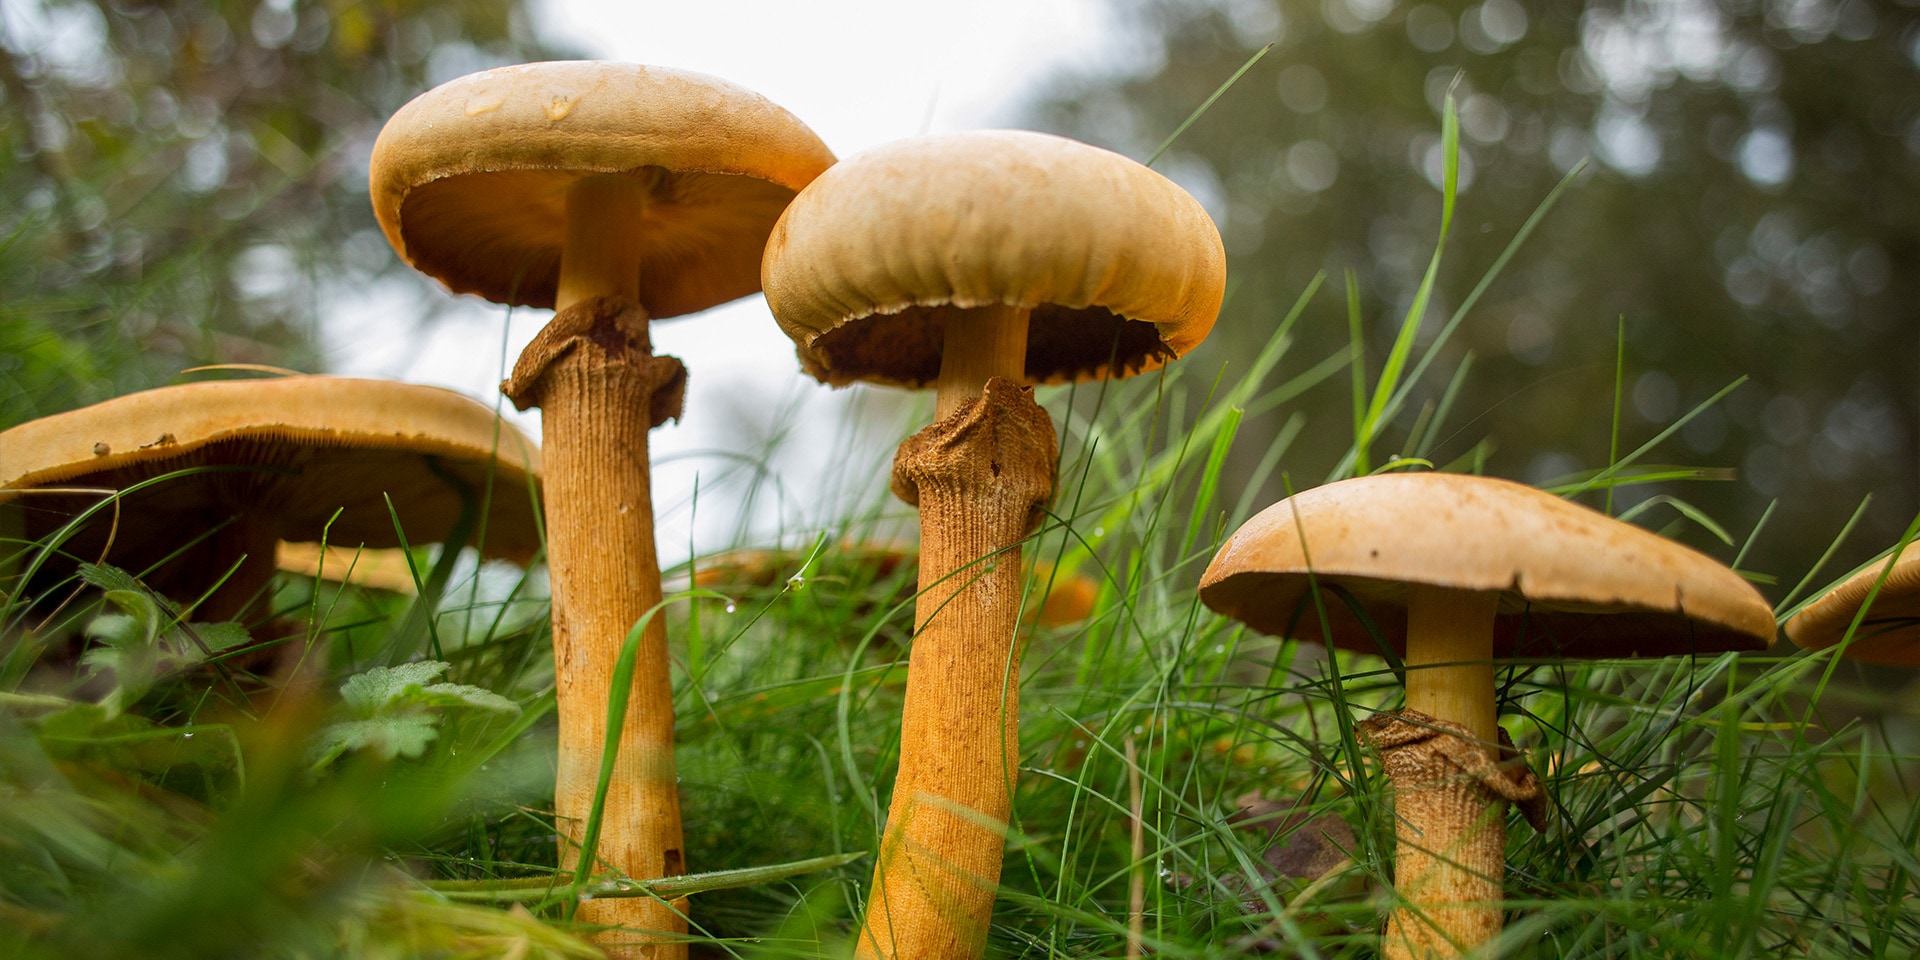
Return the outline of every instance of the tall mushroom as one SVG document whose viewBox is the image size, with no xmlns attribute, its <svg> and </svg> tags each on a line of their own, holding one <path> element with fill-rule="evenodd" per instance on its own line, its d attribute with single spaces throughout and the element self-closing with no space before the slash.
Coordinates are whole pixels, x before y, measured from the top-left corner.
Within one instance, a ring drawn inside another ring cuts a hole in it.
<svg viewBox="0 0 1920 960">
<path fill-rule="evenodd" d="M 541 546 L 531 490 L 539 474 L 538 452 L 524 435 L 473 400 L 444 389 L 385 381 L 303 375 L 280 379 L 193 383 L 148 390 L 22 424 L 0 433 L 0 506 L 19 510 L 28 540 L 44 540 L 101 502 L 100 490 L 121 491 L 177 471 L 205 468 L 162 480 L 124 496 L 117 509 L 101 509 L 59 547 L 64 557 L 99 558 L 138 571 L 153 567 L 149 584 L 184 603 L 208 596 L 195 613 L 198 620 L 238 619 L 256 608 L 275 571 L 275 545 L 281 540 L 396 547 L 395 515 L 409 543 L 462 539 L 462 510 L 488 496 L 483 554 L 526 563 Z M 206 530 L 215 532 L 177 557 L 168 556 Z"/>
<path fill-rule="evenodd" d="M 573 862 L 592 807 L 614 664 L 625 633 L 662 599 L 649 491 L 648 430 L 679 415 L 685 374 L 678 360 L 651 353 L 648 321 L 699 311 L 757 291 L 759 258 L 769 231 L 793 195 L 834 161 L 828 149 L 795 117 L 759 95 L 712 77 L 664 68 L 596 62 L 554 62 L 499 68 L 454 80 L 416 98 L 389 119 L 374 147 L 370 186 L 376 215 L 390 243 L 410 264 L 459 293 L 473 293 L 499 303 L 556 308 L 555 316 L 523 353 L 502 389 L 519 408 L 541 407 L 560 740 L 555 802 L 564 862 Z M 596 855 L 629 877 L 648 879 L 685 872 L 673 749 L 672 693 L 663 623 L 657 617 L 645 634 Z M 661 958 L 684 955 L 685 918 L 668 904 L 634 897 L 586 904 L 581 919 L 662 934 L 606 934 L 602 947 Z"/>
<path fill-rule="evenodd" d="M 1018 651 L 1014 640 L 1021 599 L 1020 542 L 1035 528 L 1054 489 L 1056 442 L 1053 425 L 1026 385 L 1126 375 L 1155 369 L 1199 343 L 1213 324 L 1224 290 L 1224 258 L 1218 233 L 1198 203 L 1169 180 L 1116 154 L 1051 135 L 1003 131 L 924 137 L 874 148 L 829 170 L 793 202 L 770 239 L 762 275 L 769 305 L 811 374 L 837 386 L 858 380 L 937 390 L 935 422 L 900 445 L 891 488 L 921 514 L 920 588 L 902 723 L 900 760 L 858 955 L 928 960 L 981 956 L 998 880 L 1017 758 Z"/>
<path fill-rule="evenodd" d="M 1870 663 L 1903 666 L 1920 665 L 1920 547 L 1908 546 L 1888 569 L 1886 559 L 1871 563 L 1801 609 L 1785 625 L 1785 634 L 1797 645 L 1810 651 L 1830 648 L 1845 639 L 1875 583 L 1886 573 L 1885 579 L 1844 653 L 1845 658 Z"/>
<path fill-rule="evenodd" d="M 1379 654 L 1376 638 L 1348 604 L 1351 598 L 1406 667 L 1406 711 L 1369 718 L 1360 731 L 1380 752 L 1394 792 L 1397 829 L 1395 888 L 1404 905 L 1389 920 L 1384 952 L 1391 958 L 1454 957 L 1499 934 L 1505 857 L 1505 803 L 1539 798 L 1531 774 L 1515 764 L 1496 721 L 1493 658 L 1648 657 L 1764 649 L 1776 631 L 1770 608 L 1756 590 L 1725 566 L 1682 545 L 1520 483 L 1473 476 L 1420 473 L 1375 475 L 1328 484 L 1282 500 L 1249 520 L 1221 548 L 1201 580 L 1200 597 L 1210 607 L 1263 632 Z M 1309 592 L 1310 582 L 1321 588 L 1326 630 Z"/>
</svg>

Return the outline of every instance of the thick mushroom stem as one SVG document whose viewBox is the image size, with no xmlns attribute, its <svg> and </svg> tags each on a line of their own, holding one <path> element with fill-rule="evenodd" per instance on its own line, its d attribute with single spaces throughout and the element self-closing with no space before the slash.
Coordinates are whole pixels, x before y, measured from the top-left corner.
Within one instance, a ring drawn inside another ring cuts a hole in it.
<svg viewBox="0 0 1920 960">
<path fill-rule="evenodd" d="M 271 526 L 242 510 L 192 552 L 165 566 L 183 572 L 184 582 L 155 579 L 155 586 L 163 593 L 177 598 L 183 603 L 206 597 L 189 613 L 194 622 L 238 621 L 249 624 L 264 620 L 271 614 L 272 582 L 277 570 L 275 559 L 278 538 Z"/>
<path fill-rule="evenodd" d="M 1030 311 L 1024 308 L 995 304 L 971 309 L 950 308 L 943 311 L 944 335 L 940 370 L 936 383 L 936 421 L 943 420 L 980 395 L 984 386 L 992 377 L 1003 377 L 1015 383 L 1026 383 L 1025 365 Z"/>
<path fill-rule="evenodd" d="M 1432 740 L 1399 748 L 1403 753 L 1387 763 L 1394 788 L 1397 835 L 1395 890 L 1406 905 L 1392 913 L 1386 934 L 1385 955 L 1393 960 L 1454 957 L 1499 934 L 1502 924 L 1506 802 Z M 1492 662 L 1492 641 L 1498 594 L 1417 585 L 1411 588 L 1406 656 L 1406 696 L 1408 710 L 1463 729 L 1472 741 L 1449 746 L 1483 754 L 1490 765 L 1500 758 Z M 1438 735 L 1459 739 L 1454 731 Z"/>
<path fill-rule="evenodd" d="M 908 960 L 965 960 L 981 957 L 998 884 L 1017 761 L 1018 648 L 1016 640 L 1022 588 L 1020 545 L 1053 491 L 1056 443 L 1052 422 L 1023 386 L 996 376 L 978 398 L 903 443 L 895 460 L 893 488 L 905 501 L 919 505 L 921 519 L 920 593 L 903 712 L 899 767 L 856 956 Z"/>
<path fill-rule="evenodd" d="M 677 392 L 684 376 L 676 360 L 652 355 L 645 312 L 637 305 L 638 256 L 628 238 L 645 207 L 649 179 L 607 174 L 578 181 L 568 193 L 569 229 L 562 254 L 556 316 L 524 353 L 505 389 L 518 405 L 541 407 L 559 742 L 555 803 L 564 866 L 573 866 L 593 806 L 615 664 L 627 631 L 662 598 L 651 505 L 648 433 L 662 418 L 662 396 L 672 396 L 670 414 L 677 416 Z M 615 767 L 605 802 L 596 859 L 634 879 L 651 879 L 685 873 L 674 747 L 674 713 L 664 622 L 656 615 L 641 640 Z M 684 958 L 686 919 L 676 906 L 646 897 L 583 903 L 579 920 L 653 933 L 604 932 L 597 943 L 615 957 Z"/>
<path fill-rule="evenodd" d="M 604 174 L 581 178 L 570 186 L 566 197 L 567 224 L 555 297 L 556 312 L 593 297 L 612 296 L 638 301 L 641 248 L 631 240 L 644 215 L 654 182 L 652 175 Z"/>
</svg>

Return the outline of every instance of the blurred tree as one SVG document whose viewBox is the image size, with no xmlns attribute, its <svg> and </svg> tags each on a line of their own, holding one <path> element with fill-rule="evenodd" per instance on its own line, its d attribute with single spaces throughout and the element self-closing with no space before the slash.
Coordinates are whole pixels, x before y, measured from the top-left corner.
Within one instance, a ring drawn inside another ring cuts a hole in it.
<svg viewBox="0 0 1920 960">
<path fill-rule="evenodd" d="M 1489 472 L 1538 481 L 1607 463 L 1617 317 L 1624 315 L 1629 339 L 1621 451 L 1629 451 L 1742 373 L 1754 380 L 1694 420 L 1649 459 L 1738 468 L 1738 482 L 1622 491 L 1615 508 L 1661 491 L 1706 506 L 1741 539 L 1775 496 L 1780 506 L 1746 564 L 1798 578 L 1869 491 L 1876 502 L 1841 559 L 1855 560 L 1894 541 L 1920 504 L 1916 456 L 1920 395 L 1920 5 L 1910 0 L 1486 0 L 1480 3 L 1377 0 L 1119 0 L 1142 43 L 1133 72 L 1065 79 L 1035 108 L 1037 124 L 1143 157 L 1255 49 L 1277 45 L 1155 165 L 1200 195 L 1223 227 L 1237 288 L 1210 343 L 1190 361 L 1208 370 L 1259 343 L 1317 270 L 1333 281 L 1301 326 L 1298 365 L 1345 348 L 1348 332 L 1338 294 L 1345 269 L 1359 275 L 1373 376 L 1415 291 L 1438 232 L 1441 106 L 1452 88 L 1463 129 L 1460 207 L 1425 334 L 1435 333 L 1554 184 L 1584 156 L 1596 160 L 1481 300 L 1397 424 L 1375 447 L 1375 463 L 1393 451 L 1467 349 L 1477 362 L 1433 455 L 1442 463 L 1493 437 Z M 1352 436 L 1345 379 L 1308 398 L 1308 440 L 1286 464 L 1299 484 L 1320 480 Z M 1643 520 L 1658 526 L 1677 515 L 1657 506 Z"/>
<path fill-rule="evenodd" d="M 353 283 L 393 265 L 367 202 L 366 160 L 383 119 L 414 94 L 461 73 L 549 54 L 534 37 L 523 0 L 177 0 L 7 0 L 0 10 L 0 245 L 0 426 L 160 383 L 195 364 L 242 362 L 314 367 L 314 330 L 324 281 Z"/>
</svg>

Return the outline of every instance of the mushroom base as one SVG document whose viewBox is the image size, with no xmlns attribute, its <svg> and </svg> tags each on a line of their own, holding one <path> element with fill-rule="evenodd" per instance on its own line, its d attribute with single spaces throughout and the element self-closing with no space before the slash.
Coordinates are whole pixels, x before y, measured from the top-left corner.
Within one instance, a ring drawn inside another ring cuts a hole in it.
<svg viewBox="0 0 1920 960">
<path fill-rule="evenodd" d="M 1016 768 L 1019 653 L 1016 640 L 1023 581 L 1019 543 L 1036 525 L 1054 487 L 1057 445 L 1051 420 L 1025 388 L 997 376 L 987 382 L 983 395 L 903 443 L 895 460 L 893 490 L 921 510 L 922 542 L 916 621 L 903 713 L 899 768 L 856 956 L 910 960 L 965 960 L 982 955 L 998 883 Z"/>
<path fill-rule="evenodd" d="M 615 664 L 627 633 L 662 597 L 651 510 L 648 430 L 678 411 L 684 372 L 677 359 L 652 356 L 644 312 L 630 302 L 604 296 L 562 310 L 522 355 L 503 391 L 522 409 L 535 404 L 543 410 L 543 449 L 559 740 L 555 803 L 563 867 L 573 868 L 591 811 L 605 737 L 609 692 Z M 637 880 L 685 873 L 674 751 L 674 715 L 664 621 L 656 615 L 642 637 L 611 782 L 606 796 L 597 859 Z M 623 927 L 596 935 L 596 943 L 614 957 L 685 958 L 686 905 L 633 898 L 585 902 L 576 915 L 584 923 Z"/>
<path fill-rule="evenodd" d="M 1532 772 L 1520 763 L 1504 733 L 1500 734 L 1504 762 L 1494 763 L 1478 738 L 1463 726 L 1410 710 L 1376 716 L 1358 725 L 1363 740 L 1380 753 L 1393 790 L 1397 840 L 1393 887 L 1403 903 L 1389 918 L 1382 954 L 1390 960 L 1428 960 L 1457 957 L 1498 935 L 1502 928 L 1507 803 L 1516 802 L 1535 829 L 1545 829 L 1544 797 Z"/>
</svg>

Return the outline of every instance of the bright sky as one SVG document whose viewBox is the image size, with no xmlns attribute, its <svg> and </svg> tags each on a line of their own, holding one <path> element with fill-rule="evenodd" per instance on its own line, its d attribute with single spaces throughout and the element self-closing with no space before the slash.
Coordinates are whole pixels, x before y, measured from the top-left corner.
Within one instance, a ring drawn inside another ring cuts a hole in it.
<svg viewBox="0 0 1920 960">
<path fill-rule="evenodd" d="M 599 58 L 672 66 L 713 74 L 762 93 L 806 122 L 842 158 L 870 146 L 915 134 L 1011 124 L 1024 97 L 1057 70 L 1100 71 L 1123 45 L 1103 0 L 976 0 L 963 4 L 892 0 L 710 0 L 698 3 L 604 0 L 534 0 L 548 37 Z M 794 499 L 782 507 L 762 501 L 753 511 L 757 536 L 771 536 L 778 520 L 807 522 L 819 513 L 795 505 L 834 483 L 835 457 L 847 443 L 836 435 L 861 390 L 832 391 L 799 374 L 792 347 L 757 297 L 654 326 L 655 350 L 680 357 L 690 370 L 685 422 L 656 430 L 652 436 L 657 527 L 663 562 L 685 559 L 691 534 L 686 505 L 700 480 L 699 550 L 723 547 L 734 537 L 738 492 L 714 483 L 731 462 L 711 451 L 752 452 L 786 415 L 802 422 L 777 462 L 781 480 Z M 414 310 L 410 291 L 376 288 L 342 293 L 323 328 L 331 372 L 397 378 L 454 387 L 492 404 L 501 372 L 504 309 L 467 297 L 409 344 L 366 334 L 394 327 L 396 313 Z M 504 334 L 508 364 L 551 314 L 520 309 Z M 910 426 L 901 420 L 892 436 L 868 438 L 879 463 Z M 518 419 L 537 438 L 537 415 Z"/>
</svg>

